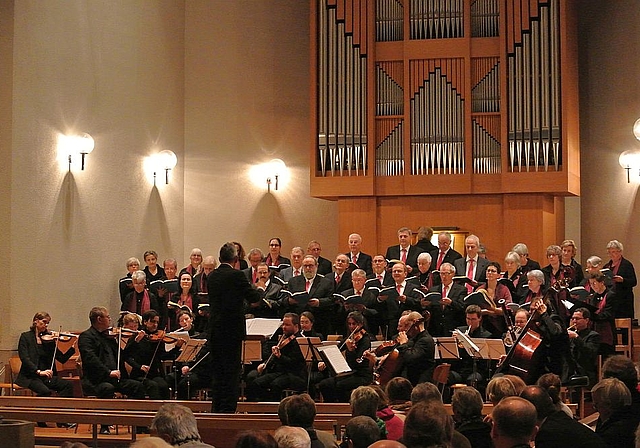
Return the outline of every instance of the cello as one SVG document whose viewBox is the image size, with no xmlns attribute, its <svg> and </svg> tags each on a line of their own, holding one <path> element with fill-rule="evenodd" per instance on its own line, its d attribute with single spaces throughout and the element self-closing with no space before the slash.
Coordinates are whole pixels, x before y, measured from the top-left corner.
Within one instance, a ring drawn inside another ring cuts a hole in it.
<svg viewBox="0 0 640 448">
<path fill-rule="evenodd" d="M 541 297 L 533 299 L 530 306 L 533 310 L 526 324 L 520 333 L 511 349 L 496 370 L 495 374 L 511 374 L 522 378 L 525 383 L 530 384 L 535 379 L 536 369 L 540 362 L 540 352 L 538 349 L 542 343 L 542 336 L 533 327 L 538 317 L 543 313 L 539 311 L 542 305 L 546 306 L 549 301 L 552 292 L 558 292 L 566 282 L 562 280 L 557 282 Z M 501 303 L 505 316 L 509 315 L 505 304 Z"/>
</svg>

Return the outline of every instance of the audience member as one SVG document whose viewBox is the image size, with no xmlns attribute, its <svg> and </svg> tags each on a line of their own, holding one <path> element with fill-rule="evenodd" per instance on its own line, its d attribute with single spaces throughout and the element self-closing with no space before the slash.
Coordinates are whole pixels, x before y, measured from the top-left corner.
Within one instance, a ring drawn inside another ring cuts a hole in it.
<svg viewBox="0 0 640 448">
<path fill-rule="evenodd" d="M 311 441 L 309 435 L 303 428 L 288 426 L 282 426 L 275 431 L 274 438 L 278 444 L 278 448 L 311 448 Z"/>
<path fill-rule="evenodd" d="M 469 440 L 473 448 L 492 448 L 491 433 L 491 426 L 483 420 L 482 410 L 483 408 L 483 402 L 481 394 L 473 387 L 467 386 L 456 390 L 452 398 L 452 406 L 455 428 Z"/>
<path fill-rule="evenodd" d="M 434 400 L 415 404 L 409 412 L 405 421 L 404 433 L 401 441 L 409 448 L 444 447 L 452 447 L 453 423 L 451 417 L 441 402 Z"/>
<path fill-rule="evenodd" d="M 346 426 L 345 433 L 341 447 L 358 448 L 366 448 L 380 439 L 380 432 L 377 423 L 371 418 L 367 416 L 357 416 L 350 419 Z"/>
<path fill-rule="evenodd" d="M 165 403 L 157 412 L 153 419 L 150 427 L 151 433 L 161 438 L 171 445 L 183 448 L 214 448 L 210 445 L 202 442 L 198 429 L 195 417 L 190 409 L 184 406 L 174 403 Z"/>
<path fill-rule="evenodd" d="M 235 448 L 278 448 L 278 444 L 271 434 L 265 430 L 248 430 L 240 433 L 236 442 Z"/>
<path fill-rule="evenodd" d="M 594 407 L 599 413 L 599 417 L 596 426 L 595 432 L 606 442 L 609 447 L 622 448 L 633 448 L 635 444 L 635 439 L 634 435 L 639 423 L 638 416 L 628 411 L 632 401 L 630 391 L 624 383 L 618 379 L 614 378 L 606 378 L 597 383 L 592 389 L 592 399 Z"/>
<path fill-rule="evenodd" d="M 404 424 L 403 420 L 397 416 L 389 406 L 389 400 L 387 395 L 381 387 L 377 385 L 370 386 L 375 390 L 378 395 L 379 400 L 378 403 L 378 408 L 375 415 L 384 422 L 387 433 L 387 439 L 394 440 L 398 440 L 402 437 Z"/>
<path fill-rule="evenodd" d="M 312 448 L 330 448 L 338 446 L 333 436 L 329 432 L 314 429 L 313 425 L 316 414 L 316 406 L 314 400 L 307 394 L 301 394 L 297 395 L 292 395 L 285 398 L 280 402 L 278 409 L 278 415 L 282 425 L 304 428 L 310 436 Z"/>
<path fill-rule="evenodd" d="M 531 442 L 535 438 L 537 431 L 537 417 L 536 408 L 528 401 L 519 397 L 505 397 L 494 409 L 492 413 L 493 419 L 491 434 L 493 442 L 495 448 L 529 447 Z"/>
</svg>

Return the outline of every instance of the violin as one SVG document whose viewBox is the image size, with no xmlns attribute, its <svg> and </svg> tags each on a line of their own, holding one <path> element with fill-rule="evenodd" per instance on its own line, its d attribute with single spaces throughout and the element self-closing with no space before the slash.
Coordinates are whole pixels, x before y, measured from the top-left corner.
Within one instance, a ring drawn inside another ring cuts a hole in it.
<svg viewBox="0 0 640 448">
<path fill-rule="evenodd" d="M 111 338 L 115 338 L 121 335 L 121 338 L 125 339 L 138 334 L 139 330 L 133 330 L 128 328 L 122 327 L 110 327 L 107 331 L 106 335 Z"/>
<path fill-rule="evenodd" d="M 180 338 L 173 336 L 169 334 L 164 330 L 158 330 L 156 333 L 144 335 L 146 336 L 144 337 L 152 342 L 158 342 L 173 343 L 179 340 Z"/>
<path fill-rule="evenodd" d="M 66 342 L 78 336 L 78 335 L 70 333 L 66 333 L 51 331 L 47 331 L 39 334 L 40 339 L 47 342 L 51 341 L 55 341 Z"/>
<path fill-rule="evenodd" d="M 296 335 L 292 334 L 288 336 L 286 336 L 282 334 L 276 346 L 275 346 L 279 351 L 283 348 L 293 340 L 296 339 Z M 275 355 L 272 350 L 272 352 L 270 356 L 264 364 L 263 370 L 259 373 L 261 374 L 266 371 L 267 368 L 269 364 L 272 360 Z"/>
</svg>

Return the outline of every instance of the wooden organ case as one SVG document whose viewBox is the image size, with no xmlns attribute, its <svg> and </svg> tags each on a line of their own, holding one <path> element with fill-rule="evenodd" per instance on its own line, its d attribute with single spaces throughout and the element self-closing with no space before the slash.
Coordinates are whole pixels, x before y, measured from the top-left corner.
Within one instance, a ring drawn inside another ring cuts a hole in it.
<svg viewBox="0 0 640 448">
<path fill-rule="evenodd" d="M 352 231 L 364 235 L 366 252 L 383 251 L 386 246 L 396 243 L 395 230 L 402 226 L 457 226 L 480 236 L 492 259 L 501 260 L 508 249 L 521 240 L 528 244 L 533 256 L 542 257 L 546 246 L 564 238 L 564 196 L 579 195 L 578 87 L 574 0 L 311 0 L 311 118 L 311 195 L 339 201 L 339 239 L 344 242 Z"/>
</svg>

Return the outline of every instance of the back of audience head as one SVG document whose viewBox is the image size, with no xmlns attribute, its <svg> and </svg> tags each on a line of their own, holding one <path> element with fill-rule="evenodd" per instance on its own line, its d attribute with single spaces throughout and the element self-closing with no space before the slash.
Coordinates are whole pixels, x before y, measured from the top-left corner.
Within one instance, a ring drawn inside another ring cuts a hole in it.
<svg viewBox="0 0 640 448">
<path fill-rule="evenodd" d="M 316 413 L 316 408 L 314 400 L 307 394 L 297 394 L 286 397 L 282 400 L 278 408 L 278 415 L 282 425 L 286 425 L 305 428 L 309 429 L 312 428 Z"/>
<path fill-rule="evenodd" d="M 375 420 L 368 416 L 361 415 L 350 419 L 347 424 L 346 427 L 344 440 L 348 441 L 348 446 L 352 448 L 366 448 L 380 439 L 380 429 Z"/>
<path fill-rule="evenodd" d="M 536 385 L 541 387 L 546 390 L 552 399 L 554 404 L 559 404 L 561 397 L 560 399 L 561 380 L 559 376 L 553 373 L 545 373 L 537 380 Z"/>
<path fill-rule="evenodd" d="M 529 445 L 529 441 L 534 439 L 537 432 L 537 414 L 535 406 L 530 402 L 520 397 L 511 396 L 513 397 L 506 397 L 495 406 L 492 413 L 492 426 L 491 435 L 496 448 L 509 447 L 516 445 Z"/>
<path fill-rule="evenodd" d="M 386 392 L 391 404 L 395 404 L 400 403 L 407 402 L 411 400 L 411 395 L 413 387 L 409 380 L 400 376 L 398 376 L 393 378 L 387 383 L 386 388 Z"/>
<path fill-rule="evenodd" d="M 200 441 L 200 437 L 195 417 L 190 408 L 174 403 L 168 403 L 160 407 L 153 419 L 150 428 L 151 432 L 169 443 L 174 445 L 183 444 L 189 441 Z"/>
<path fill-rule="evenodd" d="M 311 448 L 311 440 L 308 432 L 304 429 L 299 427 L 287 426 L 286 425 L 278 428 L 274 434 L 274 438 L 277 443 L 278 448 Z"/>
<path fill-rule="evenodd" d="M 520 396 L 533 404 L 536 410 L 538 418 L 540 422 L 557 410 L 556 409 L 550 396 L 546 390 L 539 386 L 528 386 L 521 392 Z"/>
<path fill-rule="evenodd" d="M 389 406 L 389 399 L 386 393 L 382 388 L 381 386 L 377 385 L 373 385 L 369 386 L 372 387 L 377 394 L 378 396 L 378 410 L 385 408 Z"/>
<path fill-rule="evenodd" d="M 466 386 L 455 390 L 451 402 L 454 419 L 459 422 L 482 418 L 483 402 L 481 394 L 474 387 Z"/>
<path fill-rule="evenodd" d="M 350 402 L 352 414 L 353 417 L 364 415 L 375 419 L 379 400 L 378 395 L 372 387 L 368 386 L 360 386 L 352 391 L 350 398 Z"/>
<path fill-rule="evenodd" d="M 398 441 L 388 440 L 384 440 L 384 439 L 375 442 L 368 447 L 371 448 L 406 448 L 406 445 L 405 445 Z"/>
<path fill-rule="evenodd" d="M 437 387 L 433 383 L 427 382 L 416 384 L 411 393 L 411 398 L 412 406 L 420 402 L 427 402 L 433 400 L 437 401 L 442 402 L 442 397 Z"/>
<path fill-rule="evenodd" d="M 488 401 L 495 405 L 500 402 L 501 399 L 510 396 L 518 396 L 522 390 L 526 385 L 522 379 L 516 376 L 510 375 L 504 375 L 502 376 L 497 376 L 491 379 L 487 385 L 486 392 L 486 396 Z"/>
<path fill-rule="evenodd" d="M 620 380 L 616 378 L 605 378 L 596 384 L 591 390 L 594 406 L 600 413 L 600 419 L 603 421 L 607 420 L 615 411 L 618 411 L 631 404 L 632 400 L 631 394 L 627 386 Z"/>
<path fill-rule="evenodd" d="M 636 390 L 638 383 L 638 376 L 635 364 L 632 360 L 622 355 L 615 355 L 608 358 L 603 365 L 602 370 L 603 378 L 616 378 L 620 380 L 628 387 L 630 391 Z"/>
<path fill-rule="evenodd" d="M 272 435 L 268 431 L 262 430 L 249 430 L 240 432 L 234 448 L 278 448 L 278 444 Z"/>
<path fill-rule="evenodd" d="M 435 400 L 431 400 L 426 402 L 420 402 L 413 405 L 405 420 L 403 437 L 401 441 L 409 448 L 444 447 L 450 447 L 453 433 L 453 421 L 442 403 Z"/>
</svg>

